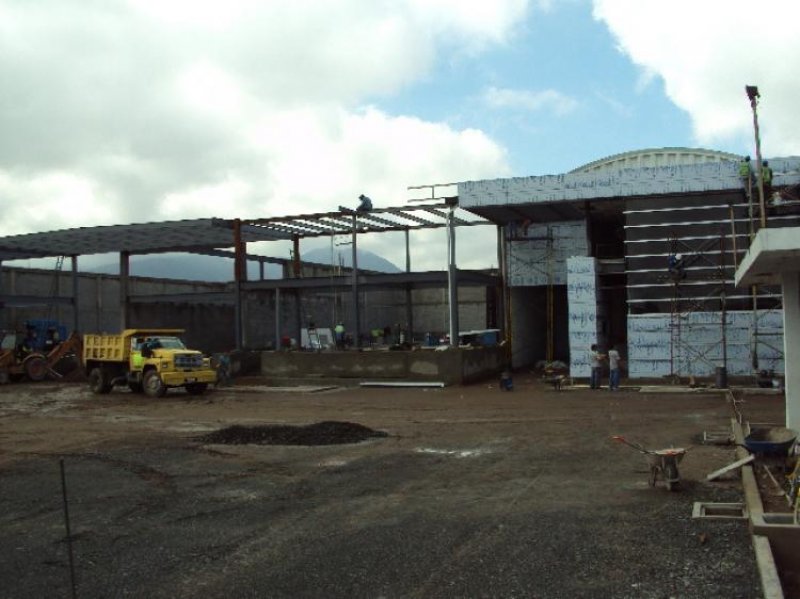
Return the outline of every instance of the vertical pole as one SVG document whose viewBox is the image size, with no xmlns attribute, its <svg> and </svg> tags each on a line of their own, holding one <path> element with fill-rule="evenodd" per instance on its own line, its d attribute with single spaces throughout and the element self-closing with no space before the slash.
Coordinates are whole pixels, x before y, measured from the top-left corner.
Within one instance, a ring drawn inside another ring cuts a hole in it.
<svg viewBox="0 0 800 599">
<path fill-rule="evenodd" d="M 120 287 L 120 331 L 123 331 L 129 327 L 129 285 L 130 263 L 130 254 L 127 250 L 120 253 L 120 275 L 119 279 Z"/>
<path fill-rule="evenodd" d="M 233 220 L 234 246 L 234 294 L 235 298 L 234 305 L 235 350 L 241 350 L 243 346 L 242 339 L 242 303 L 241 282 L 243 269 L 242 264 L 241 223 L 240 219 Z"/>
<path fill-rule="evenodd" d="M 406 313 L 407 335 L 406 341 L 413 344 L 413 335 L 414 329 L 413 316 L 412 287 L 411 283 L 407 283 L 405 293 Z M 410 234 L 409 229 L 404 230 L 405 237 L 406 265 L 406 273 L 411 273 L 410 243 Z"/>
<path fill-rule="evenodd" d="M 72 255 L 71 258 L 72 293 L 73 319 L 73 331 L 77 333 L 80 329 L 80 321 L 79 314 L 80 310 L 79 301 L 79 288 L 78 265 L 78 255 Z"/>
<path fill-rule="evenodd" d="M 276 287 L 275 292 L 275 330 L 274 328 L 275 336 L 275 349 L 277 350 L 281 348 L 281 321 L 280 298 L 280 289 Z"/>
<path fill-rule="evenodd" d="M 495 321 L 500 331 L 500 338 L 505 339 L 506 328 L 505 325 L 505 302 L 504 279 L 504 269 L 503 265 L 504 259 L 504 251 L 503 246 L 504 238 L 502 225 L 496 225 L 496 246 L 499 284 L 495 292 L 499 295 L 497 305 L 497 313 L 495 316 Z"/>
<path fill-rule="evenodd" d="M 101 314 L 103 307 L 102 294 L 103 276 L 99 274 L 95 278 L 95 330 L 99 332 L 104 330 L 102 324 Z"/>
<path fill-rule="evenodd" d="M 295 305 L 295 327 L 297 343 L 299 348 L 301 344 L 302 340 L 303 317 L 302 310 L 302 305 L 301 288 L 295 288 L 295 295 L 294 299 Z"/>
<path fill-rule="evenodd" d="M 448 305 L 449 315 L 450 343 L 451 347 L 458 347 L 459 343 L 458 285 L 456 263 L 456 246 L 454 214 L 455 206 L 450 206 L 447 213 L 448 257 Z"/>
<path fill-rule="evenodd" d="M 293 245 L 293 276 L 298 279 L 301 275 L 300 252 L 300 237 L 297 235 L 293 235 L 292 239 Z"/>
<path fill-rule="evenodd" d="M 2 260 L 0 260 L 0 330 L 4 329 L 9 327 L 5 324 L 5 312 L 6 308 L 2 299 L 3 293 L 3 279 Z"/>
<path fill-rule="evenodd" d="M 359 307 L 358 286 L 358 271 L 357 248 L 357 215 L 354 211 L 352 215 L 352 297 L 353 307 L 354 329 L 355 334 L 354 339 L 355 347 L 360 349 L 361 345 L 360 311 Z"/>
<path fill-rule="evenodd" d="M 72 544 L 72 538 L 70 524 L 67 493 L 65 471 L 64 461 L 62 457 L 59 462 L 60 464 L 60 470 L 62 491 L 63 507 L 67 541 L 69 566 L 70 570 L 71 590 L 71 595 L 73 599 L 77 598 L 74 562 Z"/>
<path fill-rule="evenodd" d="M 766 228 L 766 216 L 764 190 L 762 174 L 762 160 L 759 127 L 757 113 L 758 94 L 751 94 L 750 99 L 751 107 L 753 114 L 754 131 L 756 150 L 756 171 L 758 186 L 760 213 L 760 224 L 762 228 Z"/>
<path fill-rule="evenodd" d="M 720 267 L 721 285 L 722 285 L 720 297 L 721 305 L 721 332 L 722 354 L 722 364 L 725 374 L 725 381 L 727 381 L 727 333 L 726 290 L 726 286 L 725 235 L 724 228 L 722 228 L 720 242 Z"/>
</svg>

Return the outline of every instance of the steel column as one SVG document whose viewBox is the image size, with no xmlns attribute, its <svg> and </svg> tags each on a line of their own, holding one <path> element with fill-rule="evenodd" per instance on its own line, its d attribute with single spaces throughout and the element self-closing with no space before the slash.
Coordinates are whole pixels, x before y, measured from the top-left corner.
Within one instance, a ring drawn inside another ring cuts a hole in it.
<svg viewBox="0 0 800 599">
<path fill-rule="evenodd" d="M 121 311 L 120 318 L 120 331 L 123 331 L 129 327 L 129 297 L 130 293 L 129 288 L 130 262 L 130 252 L 123 250 L 120 254 L 120 277 L 119 281 L 120 285 L 120 307 Z"/>
<path fill-rule="evenodd" d="M 456 262 L 456 246 L 454 212 L 454 206 L 450 206 L 447 213 L 448 259 L 448 302 L 450 337 L 450 345 L 457 348 L 459 344 L 459 325 L 458 302 L 458 286 Z"/>
<path fill-rule="evenodd" d="M 352 215 L 352 297 L 353 307 L 354 329 L 355 334 L 354 341 L 356 348 L 361 348 L 361 342 L 360 313 L 358 290 L 358 271 L 357 248 L 357 215 L 354 211 Z"/>
<path fill-rule="evenodd" d="M 408 342 L 413 343 L 413 330 L 414 332 L 413 313 L 412 288 L 410 283 L 406 285 L 405 292 L 406 314 L 406 318 Z M 407 228 L 405 231 L 406 269 L 407 274 L 411 272 L 410 243 L 410 233 Z"/>
<path fill-rule="evenodd" d="M 80 330 L 79 307 L 79 288 L 78 265 L 78 255 L 71 255 L 72 295 L 73 317 L 73 331 L 77 332 Z"/>
</svg>

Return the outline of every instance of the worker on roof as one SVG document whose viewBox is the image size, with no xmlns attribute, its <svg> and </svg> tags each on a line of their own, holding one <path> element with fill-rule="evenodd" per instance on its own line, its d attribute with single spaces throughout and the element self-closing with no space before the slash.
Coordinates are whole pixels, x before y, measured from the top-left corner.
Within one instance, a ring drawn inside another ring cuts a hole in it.
<svg viewBox="0 0 800 599">
<path fill-rule="evenodd" d="M 359 196 L 360 205 L 356 208 L 358 212 L 367 212 L 372 210 L 373 208 L 372 200 L 368 197 L 363 194 Z"/>
<path fill-rule="evenodd" d="M 762 165 L 761 172 L 761 180 L 763 188 L 764 197 L 768 198 L 771 194 L 772 187 L 773 171 L 769 166 L 769 162 L 765 160 Z"/>
<path fill-rule="evenodd" d="M 751 180 L 752 175 L 751 162 L 750 156 L 748 155 L 741 160 L 739 164 L 739 176 L 745 186 L 745 187 L 749 187 Z"/>
</svg>

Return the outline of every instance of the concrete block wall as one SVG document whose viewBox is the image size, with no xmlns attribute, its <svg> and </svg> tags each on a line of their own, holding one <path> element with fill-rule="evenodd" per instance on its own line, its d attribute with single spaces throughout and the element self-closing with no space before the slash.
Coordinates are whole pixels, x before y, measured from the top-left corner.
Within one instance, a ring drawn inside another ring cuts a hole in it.
<svg viewBox="0 0 800 599">
<path fill-rule="evenodd" d="M 234 346 L 234 306 L 230 303 L 132 303 L 129 316 L 131 326 L 187 327 L 187 339 L 206 351 L 227 351 Z M 349 331 L 354 331 L 350 292 L 307 292 L 302 294 L 299 306 L 294 293 L 280 292 L 280 335 L 298 339 L 298 326 L 306 326 L 310 314 L 318 327 L 333 327 L 335 318 L 341 318 Z M 79 325 L 82 332 L 118 332 L 121 321 L 119 278 L 114 275 L 79 273 Z M 258 349 L 276 347 L 275 312 L 275 292 L 245 292 L 243 298 L 244 339 L 247 347 Z M 405 289 L 373 289 L 360 292 L 362 332 L 397 324 L 406 329 Z M 414 326 L 417 340 L 422 341 L 426 332 L 440 333 L 448 331 L 446 289 L 420 289 L 412 292 Z M 51 297 L 55 276 L 52 270 L 2 267 L 2 293 Z M 224 291 L 230 289 L 229 284 L 135 277 L 130 277 L 131 296 Z M 74 320 L 72 306 L 35 306 L 0 309 L 0 328 L 21 330 L 28 319 L 50 318 L 62 322 L 71 330 Z M 486 289 L 482 287 L 462 287 L 459 292 L 459 316 L 462 330 L 486 328 Z M 57 296 L 72 296 L 72 272 L 62 272 L 58 278 Z"/>
<path fill-rule="evenodd" d="M 141 304 L 131 303 L 130 326 L 187 328 L 186 341 L 205 351 L 222 351 L 232 348 L 233 306 L 185 304 Z M 118 332 L 121 320 L 119 278 L 113 275 L 78 273 L 78 310 L 80 333 L 95 332 Z M 56 279 L 56 295 L 67 297 L 72 296 L 72 272 L 61 272 L 57 278 L 52 270 L 2 267 L 2 293 L 46 297 L 52 297 Z M 67 304 L 50 308 L 46 306 L 8 307 L 0 310 L 0 328 L 22 331 L 26 320 L 46 318 L 61 321 L 71 332 L 74 322 L 73 308 Z M 167 293 L 184 293 L 223 290 L 224 284 L 130 277 L 130 295 L 143 295 Z"/>
</svg>

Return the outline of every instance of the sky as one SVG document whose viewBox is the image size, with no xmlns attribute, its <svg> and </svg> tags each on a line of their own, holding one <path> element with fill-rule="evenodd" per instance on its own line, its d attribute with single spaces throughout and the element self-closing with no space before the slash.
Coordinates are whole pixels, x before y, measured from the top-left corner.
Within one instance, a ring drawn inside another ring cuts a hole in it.
<svg viewBox="0 0 800 599">
<path fill-rule="evenodd" d="M 505 177 L 561 173 L 615 153 L 654 147 L 697 147 L 754 155 L 752 112 L 743 87 L 752 83 L 760 88 L 759 121 L 764 156 L 800 155 L 800 124 L 796 108 L 800 90 L 800 37 L 793 31 L 800 20 L 800 4 L 794 0 L 691 0 L 225 0 L 0 0 L 0 236 L 67 228 L 208 217 L 255 218 L 335 210 L 341 205 L 356 207 L 361 192 L 371 197 L 376 207 L 398 206 L 427 193 L 407 189 L 411 186 Z M 457 234 L 458 264 L 465 269 L 496 265 L 493 227 L 472 227 Z M 415 271 L 446 267 L 445 231 L 413 233 L 411 262 Z M 386 234 L 360 238 L 360 245 L 404 266 L 404 237 Z M 287 245 L 272 242 L 249 250 L 288 258 Z M 304 250 L 332 241 L 304 242 Z"/>
</svg>

